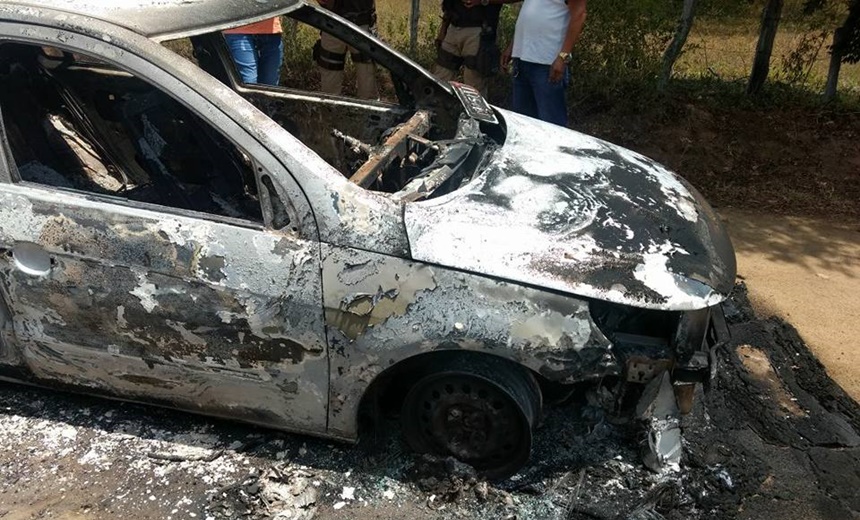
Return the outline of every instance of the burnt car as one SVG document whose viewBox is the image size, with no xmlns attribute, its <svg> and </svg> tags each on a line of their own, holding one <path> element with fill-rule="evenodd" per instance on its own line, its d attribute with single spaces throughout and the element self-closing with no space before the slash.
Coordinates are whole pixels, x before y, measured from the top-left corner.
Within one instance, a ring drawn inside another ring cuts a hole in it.
<svg viewBox="0 0 860 520">
<path fill-rule="evenodd" d="M 160 405 L 296 432 L 355 442 L 363 413 L 390 406 L 399 409 L 406 441 L 417 450 L 456 456 L 494 477 L 510 475 L 527 461 L 544 402 L 599 381 L 620 410 L 655 376 L 668 373 L 682 405 L 690 399 L 689 384 L 708 378 L 708 351 L 718 339 L 719 306 L 733 287 L 736 265 L 730 240 L 711 208 L 689 183 L 647 158 L 598 139 L 492 107 L 466 86 L 441 83 L 413 62 L 341 18 L 301 0 L 257 2 L 162 0 L 9 1 L 0 4 L 0 375 L 3 379 Z M 277 15 L 334 35 L 376 62 L 390 98 L 360 100 L 276 86 L 242 84 L 219 31 Z"/>
</svg>

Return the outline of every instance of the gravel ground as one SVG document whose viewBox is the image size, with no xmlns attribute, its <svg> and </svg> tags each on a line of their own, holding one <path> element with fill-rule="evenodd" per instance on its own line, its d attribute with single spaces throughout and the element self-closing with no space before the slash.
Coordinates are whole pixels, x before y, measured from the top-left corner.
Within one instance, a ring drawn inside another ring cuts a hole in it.
<svg viewBox="0 0 860 520">
<path fill-rule="evenodd" d="M 395 419 L 384 420 L 376 433 L 351 446 L 154 408 L 0 383 L 0 519 L 70 518 L 199 519 L 247 518 L 306 519 L 430 518 L 569 519 L 840 519 L 860 518 L 860 407 L 831 380 L 791 326 L 775 318 L 759 319 L 753 315 L 742 284 L 726 308 L 734 340 L 717 352 L 717 377 L 700 395 L 693 412 L 684 419 L 685 453 L 680 472 L 652 473 L 639 464 L 640 435 L 637 427 L 608 416 L 582 398 L 550 409 L 541 426 L 531 464 L 508 481 L 490 484 L 477 478 L 471 468 L 451 460 L 411 455 L 401 441 Z"/>
</svg>

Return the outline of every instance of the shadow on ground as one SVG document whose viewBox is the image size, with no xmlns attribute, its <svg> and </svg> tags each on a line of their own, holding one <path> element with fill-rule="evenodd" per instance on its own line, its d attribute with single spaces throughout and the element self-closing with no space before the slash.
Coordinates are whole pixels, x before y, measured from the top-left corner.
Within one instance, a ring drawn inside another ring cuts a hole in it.
<svg viewBox="0 0 860 520">
<path fill-rule="evenodd" d="M 857 276 L 855 267 L 860 261 L 860 221 L 854 225 L 844 224 L 837 225 L 820 220 L 799 217 L 781 216 L 765 216 L 736 211 L 728 211 L 729 215 L 732 239 L 738 249 L 748 253 L 759 253 L 770 261 L 793 264 L 800 264 L 810 272 L 833 271 L 852 278 Z"/>
</svg>

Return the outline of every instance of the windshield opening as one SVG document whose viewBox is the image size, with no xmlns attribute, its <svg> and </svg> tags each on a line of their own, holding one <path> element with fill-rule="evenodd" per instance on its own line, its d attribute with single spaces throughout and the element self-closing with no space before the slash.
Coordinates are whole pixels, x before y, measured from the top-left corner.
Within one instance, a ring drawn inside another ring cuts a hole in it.
<svg viewBox="0 0 860 520">
<path fill-rule="evenodd" d="M 165 46 L 186 57 L 232 88 L 305 144 L 352 182 L 368 190 L 385 193 L 398 200 L 415 201 L 449 193 L 471 179 L 487 156 L 501 141 L 493 111 L 479 95 L 467 96 L 435 80 L 425 71 L 371 35 L 372 28 L 363 31 L 319 8 L 306 6 L 280 18 L 282 53 L 276 74 L 255 76 L 250 81 L 232 44 L 233 33 L 215 32 L 186 39 L 165 42 Z M 483 108 L 461 101 L 467 98 L 485 103 Z M 333 69 L 338 83 L 332 86 Z"/>
</svg>

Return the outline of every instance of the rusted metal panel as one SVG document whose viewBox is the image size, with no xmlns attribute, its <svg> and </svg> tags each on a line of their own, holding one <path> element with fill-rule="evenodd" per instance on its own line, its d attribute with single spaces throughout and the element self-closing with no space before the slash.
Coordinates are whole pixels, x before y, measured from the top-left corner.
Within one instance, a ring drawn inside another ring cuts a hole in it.
<svg viewBox="0 0 860 520">
<path fill-rule="evenodd" d="M 49 189 L 7 185 L 0 189 L 0 247 L 10 249 L 22 241 L 37 244 L 50 254 L 54 264 L 49 277 L 31 277 L 4 264 L 0 277 L 3 293 L 9 295 L 16 339 L 26 366 L 37 380 L 81 387 L 133 399 L 155 399 L 177 407 L 221 415 L 232 409 L 235 417 L 290 429 L 322 433 L 326 422 L 328 365 L 321 302 L 318 243 L 303 241 L 289 234 L 257 230 L 200 219 L 167 215 L 95 201 Z"/>
<path fill-rule="evenodd" d="M 392 133 L 378 149 L 374 151 L 363 166 L 350 177 L 350 182 L 366 188 L 375 182 L 389 165 L 398 158 L 404 158 L 407 152 L 409 135 L 425 136 L 430 129 L 430 114 L 425 111 L 418 111 L 411 118 Z"/>
<path fill-rule="evenodd" d="M 358 250 L 334 248 L 323 245 L 324 301 L 330 348 L 331 374 L 331 406 L 329 435 L 352 439 L 356 434 L 356 414 L 363 392 L 383 370 L 402 360 L 439 349 L 475 350 L 507 358 L 524 365 L 553 381 L 571 382 L 620 373 L 620 366 L 610 344 L 593 322 L 585 301 L 474 275 Z"/>
<path fill-rule="evenodd" d="M 428 201 L 406 205 L 405 219 L 413 258 L 420 260 L 627 305 L 666 310 L 696 310 L 721 302 L 733 287 L 736 265 L 729 238 L 715 214 L 701 196 L 681 178 L 641 155 L 585 135 L 502 110 L 508 129 L 507 141 L 476 180 L 452 194 Z"/>
<path fill-rule="evenodd" d="M 664 372 L 670 372 L 673 366 L 673 359 L 662 359 L 650 357 L 632 355 L 625 358 L 625 378 L 627 382 L 646 384 Z"/>
</svg>

